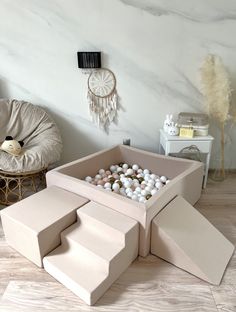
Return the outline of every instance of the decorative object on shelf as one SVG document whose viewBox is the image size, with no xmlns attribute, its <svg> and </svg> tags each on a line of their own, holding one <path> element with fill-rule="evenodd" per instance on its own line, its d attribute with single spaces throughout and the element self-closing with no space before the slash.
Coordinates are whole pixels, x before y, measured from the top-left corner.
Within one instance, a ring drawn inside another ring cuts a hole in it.
<svg viewBox="0 0 236 312">
<path fill-rule="evenodd" d="M 163 129 L 167 134 L 168 132 L 168 130 L 171 125 L 171 124 L 173 120 L 173 116 L 172 114 L 168 114 L 167 113 L 166 118 L 164 121 Z"/>
<path fill-rule="evenodd" d="M 209 54 L 205 59 L 200 70 L 201 76 L 202 87 L 202 91 L 204 96 L 204 101 L 208 111 L 209 116 L 219 125 L 221 135 L 220 150 L 221 157 L 220 164 L 220 170 L 218 175 L 217 180 L 224 180 L 225 176 L 225 128 L 226 124 L 230 119 L 231 103 L 232 91 L 230 82 L 228 74 L 220 57 L 215 55 Z M 236 118 L 232 120 L 236 121 Z"/>
<path fill-rule="evenodd" d="M 175 125 L 174 122 L 171 122 L 171 124 L 168 128 L 168 134 L 172 136 L 178 136 L 179 134 L 179 129 L 176 123 Z"/>
<path fill-rule="evenodd" d="M 116 79 L 114 74 L 111 70 L 102 68 L 91 72 L 88 79 L 88 92 L 87 97 L 89 104 L 89 108 L 94 122 L 107 132 L 109 127 L 110 123 L 115 121 L 117 117 L 117 112 L 119 108 L 118 97 L 116 86 Z"/>
<path fill-rule="evenodd" d="M 178 126 L 181 128 L 192 128 L 194 133 L 193 132 L 194 136 L 206 136 L 208 135 L 209 123 L 209 118 L 207 114 L 199 113 L 194 113 L 184 112 L 180 112 L 178 116 Z"/>
<path fill-rule="evenodd" d="M 181 128 L 180 129 L 179 135 L 180 137 L 193 138 L 194 134 L 194 131 L 192 127 L 187 128 L 185 127 Z"/>
</svg>

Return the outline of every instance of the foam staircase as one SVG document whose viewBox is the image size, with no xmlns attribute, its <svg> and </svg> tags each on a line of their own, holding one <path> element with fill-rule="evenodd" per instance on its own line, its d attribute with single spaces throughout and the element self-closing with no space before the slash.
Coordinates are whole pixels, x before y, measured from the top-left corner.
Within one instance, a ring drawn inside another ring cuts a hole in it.
<svg viewBox="0 0 236 312">
<path fill-rule="evenodd" d="M 89 203 L 77 210 L 77 222 L 69 227 L 61 233 L 61 245 L 46 256 L 43 260 L 45 270 L 56 279 L 67 287 L 87 303 L 90 305 L 94 304 L 138 255 L 138 223 L 134 220 L 102 205 L 90 201 Z"/>
</svg>

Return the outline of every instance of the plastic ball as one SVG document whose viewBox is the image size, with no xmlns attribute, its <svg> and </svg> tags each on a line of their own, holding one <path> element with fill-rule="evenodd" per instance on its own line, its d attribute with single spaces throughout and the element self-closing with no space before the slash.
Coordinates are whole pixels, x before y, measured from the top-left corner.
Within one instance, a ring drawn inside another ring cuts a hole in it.
<svg viewBox="0 0 236 312">
<path fill-rule="evenodd" d="M 120 167 L 118 167 L 116 171 L 119 173 L 119 172 L 123 172 L 123 169 Z"/>
<path fill-rule="evenodd" d="M 105 188 L 106 191 L 110 191 L 111 192 L 112 191 L 111 188 Z"/>
<path fill-rule="evenodd" d="M 139 174 L 143 173 L 143 171 L 140 167 L 137 171 L 138 175 Z"/>
<path fill-rule="evenodd" d="M 152 191 L 151 189 L 151 195 L 153 195 L 157 193 L 158 192 L 157 189 L 153 189 Z"/>
<path fill-rule="evenodd" d="M 127 195 L 127 197 L 132 198 L 133 194 L 133 192 L 128 192 Z"/>
<path fill-rule="evenodd" d="M 101 175 L 102 175 L 106 172 L 105 171 L 104 169 L 100 169 L 98 173 Z"/>
<path fill-rule="evenodd" d="M 107 188 L 105 189 L 110 188 L 111 190 L 111 183 L 108 182 L 104 184 L 104 188 Z"/>
<path fill-rule="evenodd" d="M 151 192 L 152 188 L 150 186 L 146 186 L 145 189 L 146 191 Z"/>
<path fill-rule="evenodd" d="M 126 188 L 130 188 L 131 187 L 131 183 L 129 181 L 125 181 L 127 182 L 124 182 L 124 187 Z"/>
<path fill-rule="evenodd" d="M 138 196 L 135 194 L 133 194 L 131 198 L 132 200 L 137 201 L 138 201 Z"/>
<path fill-rule="evenodd" d="M 141 188 L 140 187 L 136 187 L 135 190 L 137 193 L 141 193 Z"/>
<path fill-rule="evenodd" d="M 147 173 L 144 177 L 145 182 L 146 181 L 149 181 L 150 179 L 150 175 L 148 174 Z"/>
<path fill-rule="evenodd" d="M 146 198 L 144 196 L 140 196 L 139 198 L 139 202 L 144 203 L 146 202 Z"/>
<path fill-rule="evenodd" d="M 91 183 L 93 179 L 91 178 L 93 177 L 87 176 L 85 179 L 85 181 Z"/>
<path fill-rule="evenodd" d="M 163 185 L 161 181 L 157 181 L 155 185 L 156 188 L 159 189 L 163 187 Z"/>
<path fill-rule="evenodd" d="M 172 180 L 166 180 L 166 184 L 167 184 Z"/>
<path fill-rule="evenodd" d="M 110 183 L 114 183 L 116 179 L 114 177 L 110 177 L 109 180 Z"/>
<path fill-rule="evenodd" d="M 113 172 L 117 171 L 116 170 L 116 166 L 115 165 L 111 165 L 110 167 L 110 171 Z"/>
<path fill-rule="evenodd" d="M 128 175 L 133 175 L 133 169 L 129 168 L 126 173 Z"/>
<path fill-rule="evenodd" d="M 148 195 L 149 192 L 148 191 L 144 189 L 144 190 L 141 191 L 141 195 L 145 196 Z"/>
<path fill-rule="evenodd" d="M 112 188 L 114 191 L 118 191 L 120 189 L 120 185 L 119 184 L 115 182 L 112 186 Z"/>
<path fill-rule="evenodd" d="M 103 180 L 98 180 L 97 183 L 97 185 L 102 185 L 103 186 L 105 184 Z"/>
<path fill-rule="evenodd" d="M 157 177 L 155 174 L 152 174 L 150 175 L 151 179 L 155 180 Z"/>
<path fill-rule="evenodd" d="M 167 179 L 165 176 L 161 176 L 160 179 L 160 180 L 162 183 L 166 183 Z"/>
<path fill-rule="evenodd" d="M 126 194 L 133 191 L 132 190 L 131 188 L 130 188 L 126 188 L 125 190 Z"/>
<path fill-rule="evenodd" d="M 155 181 L 151 179 L 148 181 L 148 185 L 150 186 L 154 186 L 155 185 Z"/>
<path fill-rule="evenodd" d="M 128 164 L 124 163 L 126 164 L 123 164 L 122 168 L 124 169 L 128 169 L 129 165 L 128 167 Z"/>
<path fill-rule="evenodd" d="M 108 170 L 104 173 L 108 176 L 111 175 L 111 171 Z"/>
<path fill-rule="evenodd" d="M 139 167 L 137 164 L 133 164 L 132 169 L 136 171 L 140 168 Z"/>
<path fill-rule="evenodd" d="M 145 175 L 148 174 L 150 174 L 150 171 L 148 169 L 144 169 L 143 172 Z"/>
<path fill-rule="evenodd" d="M 100 180 L 102 179 L 102 176 L 99 174 L 98 173 L 95 177 L 95 179 Z"/>
</svg>

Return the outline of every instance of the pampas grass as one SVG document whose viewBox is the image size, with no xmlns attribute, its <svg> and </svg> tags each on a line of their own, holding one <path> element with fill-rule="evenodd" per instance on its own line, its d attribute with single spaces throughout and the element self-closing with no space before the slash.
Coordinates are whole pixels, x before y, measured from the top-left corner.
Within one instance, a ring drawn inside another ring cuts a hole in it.
<svg viewBox="0 0 236 312">
<path fill-rule="evenodd" d="M 202 88 L 202 92 L 204 96 L 204 104 L 208 112 L 209 117 L 217 121 L 220 127 L 221 135 L 221 172 L 222 178 L 225 178 L 224 155 L 225 131 L 225 124 L 229 117 L 230 105 L 232 95 L 232 91 L 228 74 L 220 57 L 215 55 L 209 54 L 205 59 L 200 70 L 201 76 Z"/>
</svg>

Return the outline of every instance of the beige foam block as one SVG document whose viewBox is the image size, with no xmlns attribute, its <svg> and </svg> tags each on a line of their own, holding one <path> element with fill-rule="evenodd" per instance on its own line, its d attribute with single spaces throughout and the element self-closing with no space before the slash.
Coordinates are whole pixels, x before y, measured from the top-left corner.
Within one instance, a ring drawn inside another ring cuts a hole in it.
<svg viewBox="0 0 236 312">
<path fill-rule="evenodd" d="M 151 252 L 156 255 L 202 279 L 218 286 L 221 280 L 228 263 L 234 251 L 234 247 L 232 243 L 225 238 L 213 225 L 192 206 L 179 195 L 165 207 L 152 221 L 151 242 Z"/>
<path fill-rule="evenodd" d="M 30 260 L 39 266 L 42 266 L 42 258 L 48 253 L 60 244 L 60 233 L 67 227 L 76 221 L 76 210 L 89 201 L 82 197 L 54 186 L 52 186 L 25 199 L 1 211 L 1 215 L 3 228 L 8 244 Z"/>
<path fill-rule="evenodd" d="M 43 259 L 45 270 L 55 278 L 71 290 L 89 305 L 94 304 L 138 255 L 138 242 L 139 230 L 138 223 L 134 220 L 130 218 L 101 205 L 91 202 L 81 208 L 83 211 L 78 210 L 78 221 L 61 233 L 62 245 L 60 246 Z"/>
</svg>

